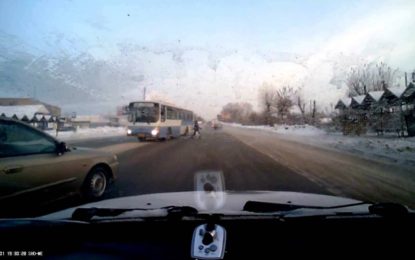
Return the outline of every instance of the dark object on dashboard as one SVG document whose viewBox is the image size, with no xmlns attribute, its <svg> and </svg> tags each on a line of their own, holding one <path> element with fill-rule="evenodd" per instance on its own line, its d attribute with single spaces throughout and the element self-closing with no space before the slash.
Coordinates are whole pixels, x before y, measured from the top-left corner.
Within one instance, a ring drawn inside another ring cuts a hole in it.
<svg viewBox="0 0 415 260">
<path fill-rule="evenodd" d="M 370 213 L 379 215 L 385 217 L 389 218 L 404 217 L 409 215 L 408 213 L 408 209 L 404 206 L 400 204 L 396 203 L 378 203 L 369 206 L 369 211 Z"/>
</svg>

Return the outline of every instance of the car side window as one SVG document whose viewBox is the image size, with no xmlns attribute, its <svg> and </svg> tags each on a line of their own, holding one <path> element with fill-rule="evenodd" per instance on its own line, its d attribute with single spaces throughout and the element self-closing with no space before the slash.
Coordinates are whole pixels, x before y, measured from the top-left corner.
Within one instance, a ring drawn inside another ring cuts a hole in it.
<svg viewBox="0 0 415 260">
<path fill-rule="evenodd" d="M 48 139 L 36 131 L 22 125 L 16 123 L 10 122 L 0 122 L 0 157 L 6 157 L 26 155 L 33 154 L 50 153 L 54 153 L 56 150 L 56 145 L 53 141 Z"/>
</svg>

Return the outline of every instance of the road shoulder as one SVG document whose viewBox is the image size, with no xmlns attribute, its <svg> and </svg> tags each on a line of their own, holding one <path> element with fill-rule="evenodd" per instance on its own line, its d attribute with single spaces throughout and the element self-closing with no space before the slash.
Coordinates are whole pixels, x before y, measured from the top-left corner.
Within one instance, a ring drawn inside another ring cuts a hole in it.
<svg viewBox="0 0 415 260">
<path fill-rule="evenodd" d="M 340 196 L 350 197 L 362 200 L 379 201 L 391 201 L 403 203 L 415 209 L 415 178 L 407 168 L 371 160 L 365 159 L 338 151 L 290 141 L 279 138 L 274 134 L 226 126 L 223 131 L 225 131 L 249 146 L 302 175 L 314 182 L 326 187 L 331 192 Z"/>
</svg>

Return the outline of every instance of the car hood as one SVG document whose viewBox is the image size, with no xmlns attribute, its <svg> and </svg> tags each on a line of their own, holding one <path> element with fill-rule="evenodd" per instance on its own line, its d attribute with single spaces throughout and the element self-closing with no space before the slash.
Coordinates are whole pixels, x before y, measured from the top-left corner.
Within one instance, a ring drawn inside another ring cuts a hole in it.
<svg viewBox="0 0 415 260">
<path fill-rule="evenodd" d="M 73 212 L 78 208 L 94 208 L 127 209 L 157 209 L 170 206 L 188 206 L 196 208 L 201 213 L 239 214 L 250 213 L 243 211 L 244 206 L 247 201 L 253 201 L 273 203 L 320 207 L 329 207 L 341 205 L 355 204 L 361 202 L 356 200 L 347 198 L 326 195 L 295 192 L 263 191 L 256 191 L 234 192 L 227 191 L 221 194 L 223 201 L 219 207 L 210 209 L 201 204 L 200 192 L 185 192 L 163 193 L 141 195 L 109 199 L 83 205 L 67 209 L 39 217 L 36 219 L 47 220 L 61 220 L 71 218 Z M 368 212 L 368 204 L 354 206 L 335 210 L 338 212 L 343 210 L 355 212 Z M 137 213 L 136 217 L 140 217 L 140 212 Z"/>
</svg>

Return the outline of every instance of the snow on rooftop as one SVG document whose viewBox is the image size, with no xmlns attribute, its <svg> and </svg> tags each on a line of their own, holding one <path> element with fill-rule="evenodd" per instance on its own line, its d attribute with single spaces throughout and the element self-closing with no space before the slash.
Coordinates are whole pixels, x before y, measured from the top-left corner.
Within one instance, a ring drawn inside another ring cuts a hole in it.
<svg viewBox="0 0 415 260">
<path fill-rule="evenodd" d="M 348 98 L 342 98 L 341 100 L 346 107 L 349 107 L 352 101 L 352 99 L 347 97 Z"/>
<path fill-rule="evenodd" d="M 20 119 L 24 117 L 25 115 L 30 119 L 35 115 L 33 114 L 40 113 L 49 114 L 49 112 L 44 105 L 38 104 L 40 105 L 31 105 L 11 106 L 0 106 L 0 114 L 4 113 L 6 117 L 10 117 L 10 118 L 14 115 L 15 115 Z"/>
<path fill-rule="evenodd" d="M 358 104 L 362 104 L 363 101 L 365 97 L 365 95 L 361 95 L 357 96 L 353 97 L 353 98 Z"/>
<path fill-rule="evenodd" d="M 373 91 L 368 93 L 375 101 L 379 101 L 382 96 L 384 93 L 384 91 Z"/>
<path fill-rule="evenodd" d="M 392 87 L 387 89 L 389 90 L 389 91 L 397 97 L 399 98 L 404 93 L 406 89 L 405 87 Z"/>
</svg>

